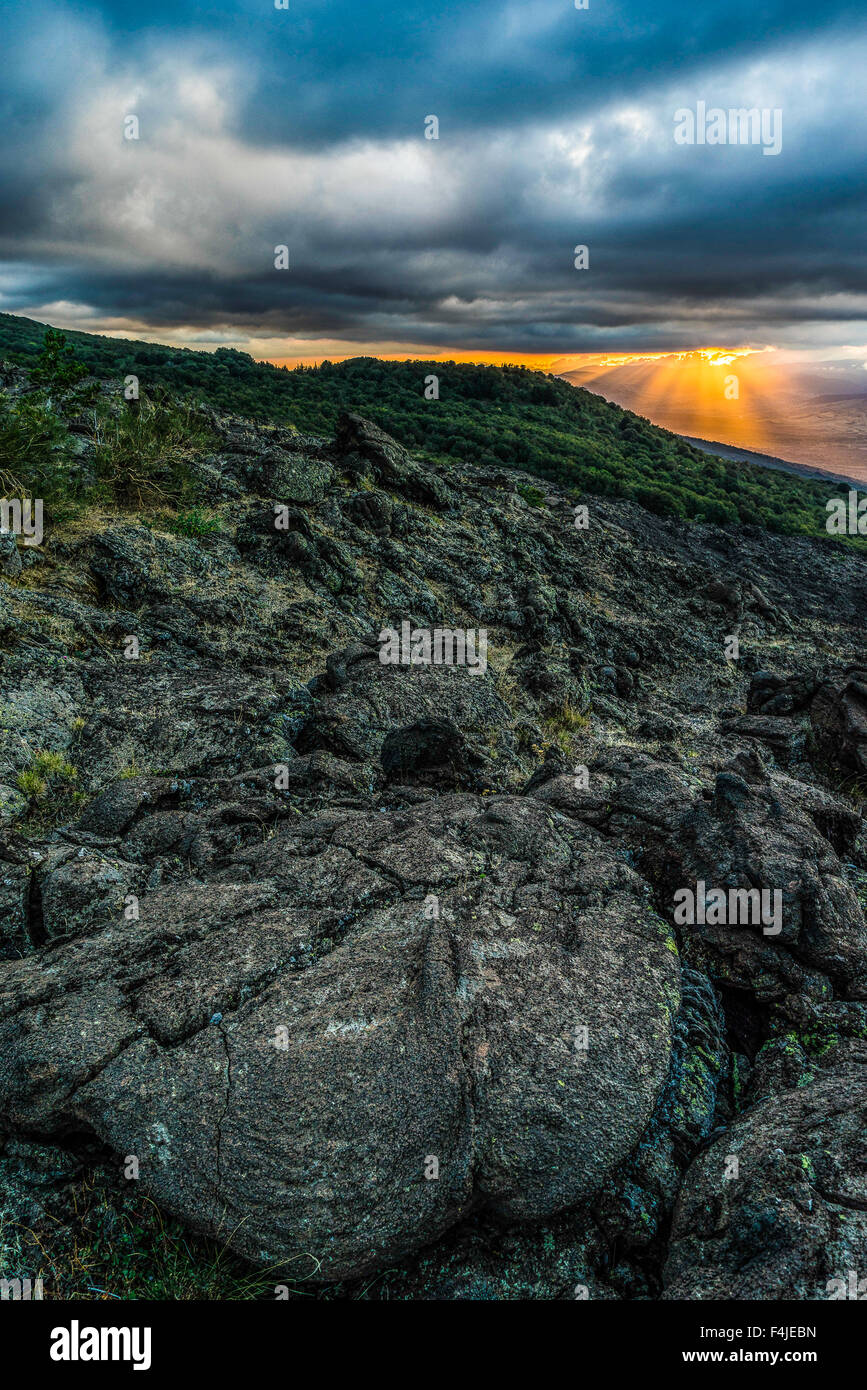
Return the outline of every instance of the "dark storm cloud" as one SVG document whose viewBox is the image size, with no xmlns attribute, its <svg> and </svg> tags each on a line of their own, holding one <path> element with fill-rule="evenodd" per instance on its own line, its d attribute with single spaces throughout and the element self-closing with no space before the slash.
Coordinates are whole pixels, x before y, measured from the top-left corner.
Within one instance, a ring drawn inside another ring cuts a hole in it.
<svg viewBox="0 0 867 1390">
<path fill-rule="evenodd" d="M 842 45 L 865 16 L 859 0 L 819 7 L 814 0 L 771 0 L 759 7 L 751 0 L 697 6 L 678 0 L 655 3 L 592 1 L 588 10 L 577 14 L 571 0 L 474 0 L 391 0 L 387 3 L 353 0 L 291 0 L 288 11 L 278 11 L 265 0 L 245 0 L 227 5 L 220 0 L 179 10 L 175 3 L 152 3 L 140 8 L 122 2 L 82 5 L 77 12 L 101 21 L 119 62 L 141 46 L 152 54 L 170 36 L 210 54 L 221 47 L 244 55 L 255 71 L 255 82 L 241 107 L 238 130 L 246 139 L 321 145 L 353 134 L 398 137 L 417 123 L 426 97 L 437 97 L 457 130 L 576 115 L 618 95 L 629 94 L 720 56 L 743 64 L 760 59 L 770 46 L 836 34 Z"/>
<path fill-rule="evenodd" d="M 366 4 L 313 0 L 281 12 L 261 1 L 178 9 L 158 2 L 137 10 L 114 3 L 18 12 L 9 29 L 10 74 L 0 98 L 4 137 L 0 150 L 0 307 L 25 312 L 59 303 L 83 307 L 96 321 L 129 317 L 168 334 L 181 325 L 261 337 L 339 338 L 497 351 L 558 353 L 766 339 L 769 327 L 794 344 L 810 322 L 838 322 L 847 341 L 867 316 L 867 259 L 863 250 L 865 141 L 859 73 L 867 56 L 867 26 L 857 6 L 796 3 L 647 4 L 526 0 L 512 4 Z M 674 111 L 697 102 L 778 108 L 783 112 L 782 152 L 766 157 L 759 147 L 676 146 Z M 121 121 L 131 111 L 141 117 L 141 140 L 124 142 Z M 431 113 L 441 120 L 440 141 L 424 141 L 422 120 Z M 291 271 L 273 270 L 273 247 L 290 245 Z M 590 271 L 573 269 L 572 247 L 590 246 Z"/>
</svg>

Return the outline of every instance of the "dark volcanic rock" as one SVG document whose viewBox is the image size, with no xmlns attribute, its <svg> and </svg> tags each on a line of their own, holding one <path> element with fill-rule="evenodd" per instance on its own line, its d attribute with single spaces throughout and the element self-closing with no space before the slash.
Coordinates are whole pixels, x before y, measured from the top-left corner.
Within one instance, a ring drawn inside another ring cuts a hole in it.
<svg viewBox="0 0 867 1390">
<path fill-rule="evenodd" d="M 864 1071 L 867 1054 L 863 1049 L 860 1058 L 828 1076 L 760 1103 L 741 1117 L 690 1167 L 674 1218 L 663 1296 L 668 1299 L 824 1299 L 841 1296 L 834 1284 L 838 1281 L 848 1297 L 849 1271 L 863 1271 L 867 1239 L 867 1175 L 864 1152 L 867 1106 Z"/>
<path fill-rule="evenodd" d="M 457 501 L 450 489 L 436 477 L 427 473 L 413 462 L 407 452 L 379 427 L 357 415 L 349 413 L 342 415 L 338 423 L 336 442 L 338 453 L 349 466 L 360 459 L 362 469 L 369 469 L 378 482 L 412 500 L 443 510 L 453 509 Z"/>
<path fill-rule="evenodd" d="M 729 737 L 737 736 L 765 745 L 783 767 L 801 758 L 806 748 L 806 732 L 788 720 L 778 715 L 747 715 L 724 720 L 724 730 Z"/>
<path fill-rule="evenodd" d="M 823 681 L 816 694 L 811 707 L 811 720 L 817 744 L 832 764 L 845 770 L 862 774 L 867 772 L 867 668 L 851 667 L 831 674 Z"/>
<path fill-rule="evenodd" d="M 595 837 L 555 828 L 545 810 L 528 799 L 453 796 L 397 816 L 333 813 L 307 825 L 294 823 L 222 866 L 211 883 L 158 889 L 143 898 L 140 922 L 118 921 L 39 958 L 9 963 L 0 980 L 0 1116 L 21 1132 L 48 1136 L 86 1125 L 119 1152 L 139 1156 L 142 1181 L 160 1202 L 203 1230 L 233 1229 L 232 1244 L 258 1260 L 295 1262 L 299 1277 L 325 1280 L 361 1273 L 431 1240 L 477 1206 L 511 1219 L 547 1216 L 592 1194 L 629 1154 L 654 1108 L 669 1065 L 672 1023 L 678 1004 L 678 965 L 637 877 Z M 424 1176 L 431 1155 L 440 1165 L 436 1181 Z"/>
<path fill-rule="evenodd" d="M 772 716 L 789 715 L 808 706 L 818 687 L 819 679 L 815 672 L 791 677 L 787 679 L 766 671 L 757 671 L 752 678 L 748 695 L 748 708 L 762 714 Z"/>
<path fill-rule="evenodd" d="M 383 770 L 388 778 L 404 777 L 411 772 L 421 769 L 446 768 L 452 771 L 459 771 L 466 767 L 467 757 L 463 736 L 452 720 L 428 718 L 417 721 L 413 724 L 390 732 L 384 740 L 381 755 Z"/>
<path fill-rule="evenodd" d="M 749 528 L 687 527 L 619 499 L 589 498 L 590 527 L 572 525 L 573 500 L 551 487 L 536 507 L 515 491 L 521 476 L 418 461 L 372 422 L 345 414 L 334 443 L 213 415 L 214 444 L 189 465 L 220 529 L 186 536 L 126 514 L 77 519 L 0 580 L 0 1270 L 21 1265 L 29 1226 L 44 1245 L 61 1225 L 75 1248 L 77 1212 L 66 1178 L 138 1157 L 141 1189 L 186 1223 L 295 1284 L 366 1278 L 349 1297 L 590 1298 L 827 1298 L 828 1282 L 864 1265 L 863 1119 L 867 1006 L 867 853 L 860 774 L 867 769 L 867 673 L 863 665 L 864 559 L 857 553 Z M 402 626 L 487 632 L 485 668 L 383 663 L 380 633 Z M 705 889 L 780 892 L 780 932 L 756 922 L 676 920 L 675 894 Z"/>
</svg>

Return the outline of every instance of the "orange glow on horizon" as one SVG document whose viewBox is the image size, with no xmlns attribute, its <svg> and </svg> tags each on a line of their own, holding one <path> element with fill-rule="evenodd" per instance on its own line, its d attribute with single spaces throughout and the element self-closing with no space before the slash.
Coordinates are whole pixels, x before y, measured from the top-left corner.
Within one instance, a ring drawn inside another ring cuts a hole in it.
<svg viewBox="0 0 867 1390">
<path fill-rule="evenodd" d="M 737 359 L 775 351 L 772 347 L 743 347 L 731 348 L 709 347 L 655 352 L 559 354 L 529 354 L 459 350 L 431 351 L 422 347 L 412 352 L 376 352 L 360 347 L 354 351 L 340 354 L 327 352 L 320 355 L 269 357 L 261 359 L 278 367 L 315 366 L 325 361 L 340 362 L 367 355 L 383 361 L 411 361 L 454 362 L 463 364 L 525 366 L 531 369 L 555 374 L 593 369 L 602 370 L 642 363 L 664 361 L 672 363 L 688 363 L 692 360 L 705 362 L 714 366 L 728 365 Z"/>
<path fill-rule="evenodd" d="M 748 347 L 732 348 L 709 347 L 683 350 L 674 352 L 605 354 L 583 356 L 578 366 L 595 366 L 607 368 L 617 366 L 630 365 L 640 362 L 663 361 L 683 363 L 696 362 L 705 362 L 713 366 L 729 365 L 737 359 L 773 351 L 773 348 L 752 348 Z"/>
<path fill-rule="evenodd" d="M 766 355 L 775 353 L 775 348 L 719 348 L 713 347 L 674 353 L 601 355 L 562 374 L 575 385 L 593 390 L 677 433 L 724 442 L 772 454 L 777 452 L 780 427 L 791 404 L 791 386 L 784 363 Z"/>
<path fill-rule="evenodd" d="M 524 366 L 543 372 L 552 372 L 562 357 L 553 355 L 529 354 L 489 353 L 455 350 L 436 352 L 421 348 L 414 352 L 386 353 L 360 349 L 346 354 L 324 353 L 320 356 L 272 357 L 261 359 L 278 367 L 315 366 L 327 360 L 334 363 L 351 360 L 360 357 L 372 357 L 384 361 L 414 361 L 486 365 L 491 366 Z"/>
</svg>

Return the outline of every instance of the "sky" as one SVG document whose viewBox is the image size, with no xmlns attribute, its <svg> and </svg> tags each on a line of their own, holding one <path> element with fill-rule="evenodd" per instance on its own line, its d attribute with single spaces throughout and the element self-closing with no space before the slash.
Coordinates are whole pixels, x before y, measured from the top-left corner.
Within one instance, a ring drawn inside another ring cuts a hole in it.
<svg viewBox="0 0 867 1390">
<path fill-rule="evenodd" d="M 6 70 L 0 96 L 0 309 L 74 328 L 197 346 L 236 345 L 259 357 L 292 362 L 365 353 L 522 361 L 557 371 L 586 371 L 614 356 L 644 360 L 709 348 L 741 350 L 746 377 L 768 352 L 817 392 L 867 392 L 867 179 L 867 12 L 862 1 L 746 0 L 590 0 L 583 10 L 572 0 L 352 0 L 238 0 L 234 3 L 16 3 L 3 18 Z M 680 143 L 681 112 L 718 109 L 757 108 L 777 123 L 778 143 Z M 275 247 L 286 245 L 289 269 L 275 269 Z M 578 245 L 587 247 L 587 269 L 574 266 Z M 434 115 L 439 138 L 424 138 Z"/>
</svg>

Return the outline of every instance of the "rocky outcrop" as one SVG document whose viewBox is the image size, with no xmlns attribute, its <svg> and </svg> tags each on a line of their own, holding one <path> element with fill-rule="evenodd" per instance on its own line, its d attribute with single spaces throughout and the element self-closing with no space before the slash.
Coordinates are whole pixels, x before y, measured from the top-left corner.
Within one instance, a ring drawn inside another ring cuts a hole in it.
<svg viewBox="0 0 867 1390">
<path fill-rule="evenodd" d="M 422 465 L 372 422 L 346 415 L 333 443 L 213 416 L 220 448 L 190 464 L 221 528 L 199 537 L 170 534 L 154 516 L 75 522 L 0 578 L 0 1187 L 19 1225 L 64 1217 L 45 1172 L 91 1161 L 137 1160 L 140 1184 L 163 1209 L 293 1283 L 333 1284 L 379 1272 L 378 1297 L 607 1298 L 827 1297 L 827 1282 L 857 1265 L 866 1201 L 858 1137 L 867 1073 L 867 856 L 858 780 L 863 760 L 862 559 L 806 540 L 675 524 L 628 504 L 589 497 L 590 527 L 576 529 L 570 499 L 553 489 L 530 507 L 509 475 Z M 382 662 L 381 634 L 402 625 L 486 631 L 485 665 Z M 779 892 L 779 930 L 754 920 L 677 920 L 676 894 L 701 884 L 727 892 Z M 735 627 L 741 655 L 726 654 Z"/>
<path fill-rule="evenodd" d="M 210 871 L 196 885 L 161 887 L 143 897 L 139 920 L 115 922 L 56 949 L 6 966 L 0 986 L 0 1109 L 17 1131 L 46 1137 L 86 1124 L 118 1152 L 139 1157 L 141 1175 L 159 1202 L 205 1230 L 229 1220 L 237 1247 L 258 1260 L 296 1264 L 299 1276 L 324 1280 L 359 1274 L 420 1247 L 480 1204 L 506 1218 L 544 1218 L 593 1193 L 629 1155 L 652 1113 L 667 1073 L 679 993 L 677 964 L 667 932 L 648 905 L 642 882 L 593 835 L 580 834 L 529 799 L 441 797 L 398 815 L 346 811 L 278 825 L 268 842 L 212 858 Z M 71 904 L 95 881 L 90 856 L 64 864 Z M 184 829 L 201 845 L 200 821 L 192 815 Z M 139 841 L 161 812 L 139 823 Z"/>
<path fill-rule="evenodd" d="M 867 1114 L 864 1074 L 867 1052 L 862 1045 L 849 1065 L 759 1103 L 738 1119 L 689 1169 L 675 1213 L 665 1277 L 665 1299 L 824 1299 L 849 1295 L 850 1273 L 862 1270 L 867 1239 L 867 1178 L 864 1161 L 864 1139 Z"/>
<path fill-rule="evenodd" d="M 830 761 L 845 771 L 863 775 L 867 770 L 867 669 L 860 666 L 831 671 L 819 687 L 812 702 L 810 711 L 812 724 L 817 743 Z"/>
</svg>

